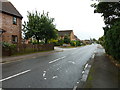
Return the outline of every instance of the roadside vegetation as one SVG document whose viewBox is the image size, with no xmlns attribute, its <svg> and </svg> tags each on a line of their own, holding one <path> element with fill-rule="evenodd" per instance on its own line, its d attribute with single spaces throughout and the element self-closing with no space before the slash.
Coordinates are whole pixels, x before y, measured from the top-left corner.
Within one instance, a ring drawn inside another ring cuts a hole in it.
<svg viewBox="0 0 120 90">
<path fill-rule="evenodd" d="M 94 13 L 101 13 L 102 15 L 103 18 L 104 16 L 104 22 L 106 26 L 104 28 L 103 26 L 104 32 L 104 36 L 100 37 L 98 42 L 104 46 L 102 47 L 104 47 L 107 54 L 112 56 L 112 57 L 120 62 L 120 3 L 118 2 L 98 2 L 100 3 L 96 4 L 97 3 L 90 5 L 95 8 Z"/>
<path fill-rule="evenodd" d="M 47 11 L 47 13 L 44 13 L 44 10 L 42 14 L 41 14 L 36 11 L 35 12 L 35 13 L 28 12 L 28 16 L 26 17 L 28 17 L 28 21 L 24 22 L 23 29 L 24 35 L 24 39 L 26 39 L 33 38 L 37 40 L 37 44 L 39 44 L 41 42 L 48 43 L 49 40 L 53 39 L 57 39 L 58 35 L 57 34 L 57 30 L 54 24 L 53 25 L 54 19 L 55 18 L 50 18 Z"/>
</svg>

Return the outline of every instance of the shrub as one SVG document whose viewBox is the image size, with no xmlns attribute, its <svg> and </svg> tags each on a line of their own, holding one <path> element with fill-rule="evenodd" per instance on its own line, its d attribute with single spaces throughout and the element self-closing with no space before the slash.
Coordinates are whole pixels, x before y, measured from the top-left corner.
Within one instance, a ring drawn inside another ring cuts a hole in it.
<svg viewBox="0 0 120 90">
<path fill-rule="evenodd" d="M 64 42 L 65 44 L 69 44 L 70 42 L 70 38 L 67 36 L 64 37 Z"/>
<path fill-rule="evenodd" d="M 105 36 L 105 47 L 106 53 L 110 54 L 111 55 L 116 59 L 120 61 L 120 22 L 118 23 L 117 23 L 111 27 L 112 28 L 108 30 Z"/>
<path fill-rule="evenodd" d="M 76 45 L 75 41 L 71 41 L 70 44 L 72 46 L 76 46 Z"/>
<path fill-rule="evenodd" d="M 16 48 L 16 44 L 11 44 L 6 42 L 2 42 L 2 47 L 4 48 L 8 48 L 12 49 Z"/>
<path fill-rule="evenodd" d="M 62 46 L 64 42 L 64 40 L 62 39 L 60 40 L 58 40 L 57 44 L 56 42 L 57 46 Z"/>
<path fill-rule="evenodd" d="M 71 46 L 81 46 L 81 42 L 79 41 L 72 41 L 70 42 Z"/>
</svg>

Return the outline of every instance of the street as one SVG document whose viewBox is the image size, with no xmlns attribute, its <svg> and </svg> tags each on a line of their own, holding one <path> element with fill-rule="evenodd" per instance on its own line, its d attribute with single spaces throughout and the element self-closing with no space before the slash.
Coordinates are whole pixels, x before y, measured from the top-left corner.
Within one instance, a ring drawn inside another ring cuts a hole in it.
<svg viewBox="0 0 120 90">
<path fill-rule="evenodd" d="M 2 80 L 0 80 L 0 83 L 2 83 L 2 87 L 5 88 L 73 88 L 80 79 L 81 79 L 82 73 L 84 66 L 87 62 L 92 56 L 96 50 L 98 45 L 96 44 L 91 44 L 93 45 L 89 45 L 82 47 L 78 47 L 74 48 L 66 49 L 65 50 L 49 54 L 42 56 L 37 57 L 33 57 L 30 59 L 26 59 L 19 61 L 14 62 L 5 64 L 2 65 Z"/>
</svg>

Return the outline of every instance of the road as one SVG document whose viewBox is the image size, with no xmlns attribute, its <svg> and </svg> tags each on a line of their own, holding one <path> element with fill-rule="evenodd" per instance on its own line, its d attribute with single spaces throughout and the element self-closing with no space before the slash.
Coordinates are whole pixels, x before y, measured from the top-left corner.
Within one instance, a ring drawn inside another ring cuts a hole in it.
<svg viewBox="0 0 120 90">
<path fill-rule="evenodd" d="M 81 79 L 83 67 L 92 56 L 97 48 L 98 45 L 97 44 L 93 45 L 95 44 L 91 45 L 85 46 L 84 47 L 80 47 L 69 49 L 63 49 L 63 51 L 59 52 L 52 53 L 48 55 L 48 54 L 43 56 L 35 57 L 30 58 L 32 59 L 27 59 L 10 63 L 2 65 L 2 78 L 0 81 L 1 84 L 2 82 L 2 87 L 5 88 L 73 88 L 80 79 Z"/>
</svg>

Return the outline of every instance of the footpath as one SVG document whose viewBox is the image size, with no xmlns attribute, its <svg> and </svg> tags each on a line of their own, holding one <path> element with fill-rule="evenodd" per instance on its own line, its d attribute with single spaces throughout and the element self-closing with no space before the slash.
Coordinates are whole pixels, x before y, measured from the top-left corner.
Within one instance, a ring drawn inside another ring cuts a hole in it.
<svg viewBox="0 0 120 90">
<path fill-rule="evenodd" d="M 98 47 L 96 52 L 94 60 L 92 61 L 92 65 L 91 65 L 92 67 L 90 69 L 87 80 L 86 81 L 82 86 L 80 85 L 78 85 L 78 88 L 120 88 L 120 68 L 116 67 L 111 61 L 107 55 L 105 53 L 104 49 L 102 47 Z"/>
<path fill-rule="evenodd" d="M 38 52 L 33 53 L 29 54 L 16 56 L 6 57 L 2 58 L 2 60 L 0 60 L 0 63 L 8 63 L 22 60 L 26 59 L 33 58 L 41 56 L 48 55 L 52 53 L 64 51 L 60 48 L 56 47 L 55 46 L 54 50 L 50 51 Z"/>
<path fill-rule="evenodd" d="M 54 53 L 56 51 L 47 51 L 43 52 L 37 52 L 25 55 L 21 55 L 17 56 L 6 57 L 2 58 L 2 61 L 1 59 L 0 63 L 7 63 L 11 62 L 18 61 L 26 59 L 33 58 L 41 56 L 47 55 L 51 53 Z"/>
</svg>

